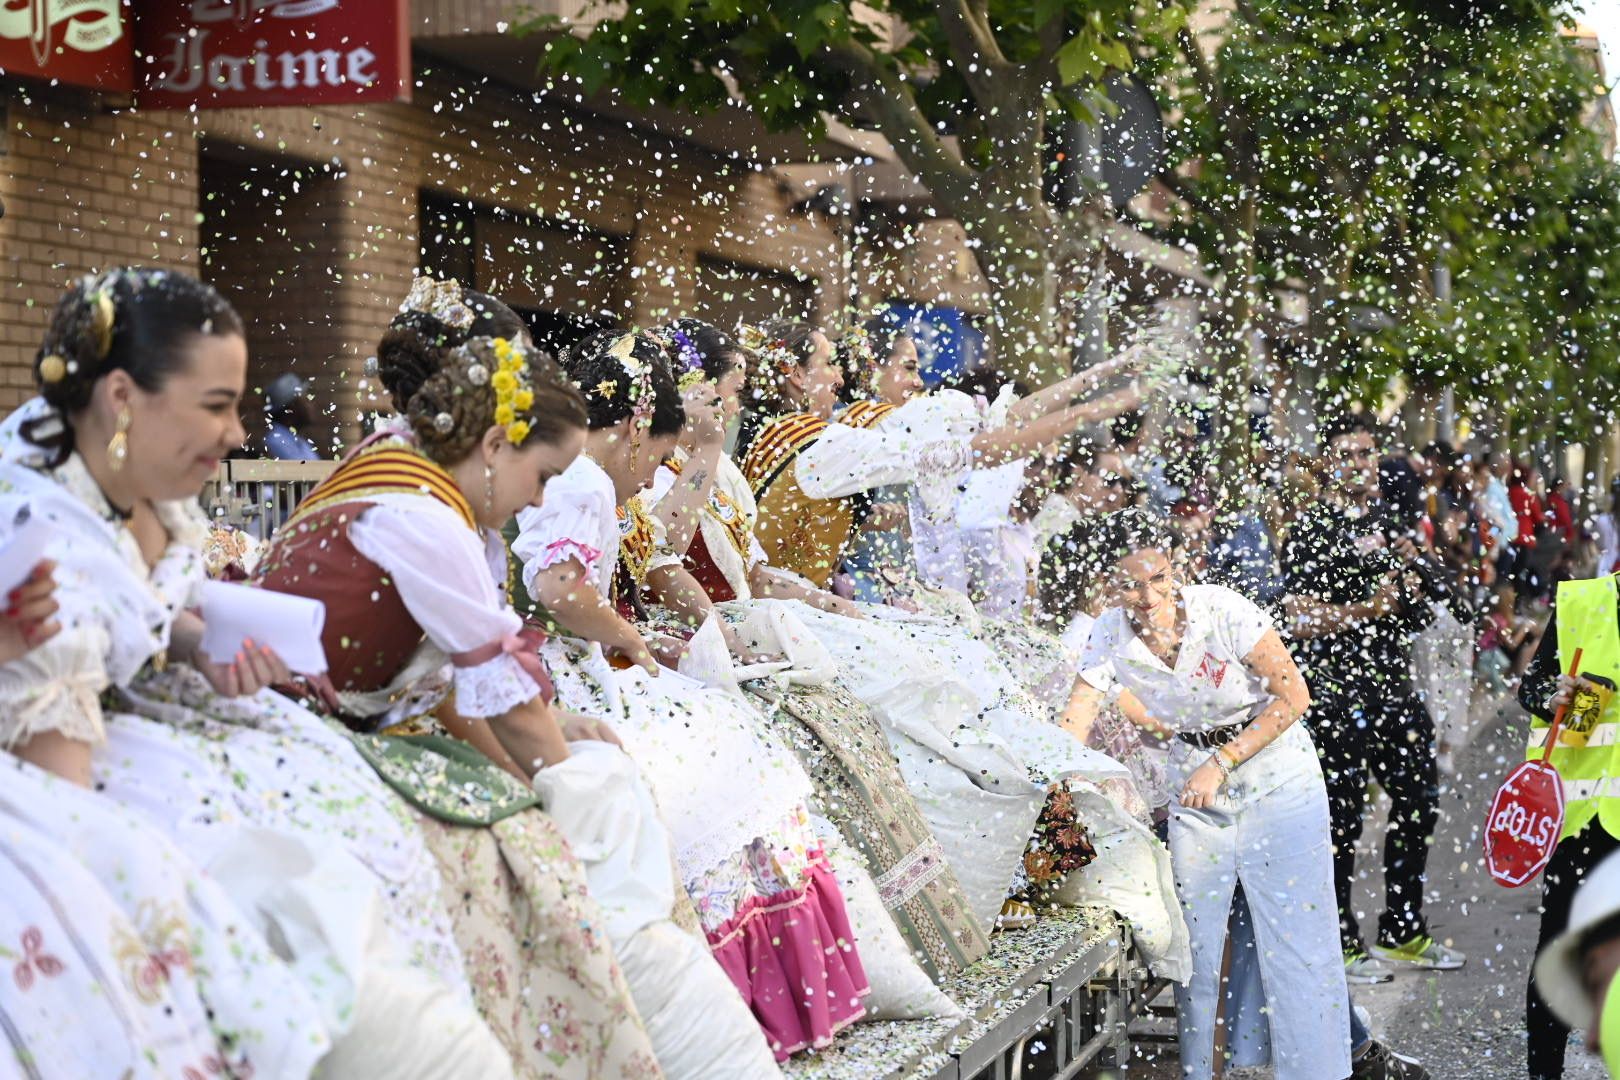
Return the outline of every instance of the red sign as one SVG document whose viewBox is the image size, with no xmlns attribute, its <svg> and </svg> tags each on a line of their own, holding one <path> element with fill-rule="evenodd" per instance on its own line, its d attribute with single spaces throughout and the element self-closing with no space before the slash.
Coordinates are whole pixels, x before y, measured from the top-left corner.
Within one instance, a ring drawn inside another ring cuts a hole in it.
<svg viewBox="0 0 1620 1080">
<path fill-rule="evenodd" d="M 1525 761 L 1512 772 L 1497 791 L 1488 814 L 1484 836 L 1485 856 L 1488 870 L 1498 883 L 1508 887 L 1522 886 L 1538 875 L 1550 859 L 1562 833 L 1565 809 L 1561 778 L 1553 767 L 1543 761 Z"/>
<path fill-rule="evenodd" d="M 407 0 L 144 0 L 135 28 L 140 62 L 138 104 L 144 108 L 202 108 L 353 103 L 409 99 L 410 74 Z"/>
<path fill-rule="evenodd" d="M 128 93 L 133 87 L 134 70 L 133 43 L 126 0 L 0 0 L 0 74 L 53 80 L 108 92 Z"/>
</svg>

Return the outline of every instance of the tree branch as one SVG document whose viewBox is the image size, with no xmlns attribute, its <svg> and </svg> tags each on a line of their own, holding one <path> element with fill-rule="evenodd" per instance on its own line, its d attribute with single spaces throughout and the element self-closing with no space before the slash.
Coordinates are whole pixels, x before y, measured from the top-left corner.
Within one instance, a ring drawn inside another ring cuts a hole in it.
<svg viewBox="0 0 1620 1080">
<path fill-rule="evenodd" d="M 1219 80 L 1203 54 L 1200 46 L 1189 29 L 1183 27 L 1177 31 L 1177 41 L 1186 58 L 1200 92 L 1205 99 L 1221 133 L 1221 141 L 1228 150 L 1235 150 L 1234 123 L 1233 108 L 1222 93 Z"/>
<path fill-rule="evenodd" d="M 1012 72 L 1012 66 L 1008 63 L 987 22 L 969 0 L 937 0 L 936 7 L 940 23 L 950 49 L 952 62 L 971 89 L 975 98 L 982 102 L 998 102 L 1006 91 L 1004 81 Z"/>
<path fill-rule="evenodd" d="M 971 206 L 978 197 L 978 175 L 943 140 L 919 108 L 910 87 L 895 72 L 881 64 L 863 44 L 849 41 L 825 48 L 826 58 L 849 73 L 854 84 L 863 91 L 878 127 L 907 167 L 940 199 L 954 210 Z"/>
</svg>

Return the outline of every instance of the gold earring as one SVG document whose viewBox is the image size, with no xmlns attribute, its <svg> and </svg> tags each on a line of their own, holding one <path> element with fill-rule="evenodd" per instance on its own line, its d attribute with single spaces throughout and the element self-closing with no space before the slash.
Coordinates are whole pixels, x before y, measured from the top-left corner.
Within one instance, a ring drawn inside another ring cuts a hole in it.
<svg viewBox="0 0 1620 1080">
<path fill-rule="evenodd" d="M 493 516 L 493 505 L 495 498 L 494 471 L 492 465 L 486 462 L 485 469 L 486 490 L 485 494 L 486 510 L 486 518 Z"/>
<path fill-rule="evenodd" d="M 129 409 L 126 405 L 120 409 L 115 421 L 115 433 L 107 445 L 106 451 L 108 467 L 114 472 L 120 471 L 124 466 L 128 456 L 128 433 L 132 420 Z"/>
</svg>

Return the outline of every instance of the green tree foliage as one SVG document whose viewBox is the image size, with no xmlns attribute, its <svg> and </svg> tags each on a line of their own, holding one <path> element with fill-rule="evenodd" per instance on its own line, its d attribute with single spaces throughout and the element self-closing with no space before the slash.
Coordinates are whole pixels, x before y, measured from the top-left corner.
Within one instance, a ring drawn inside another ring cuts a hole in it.
<svg viewBox="0 0 1620 1080">
<path fill-rule="evenodd" d="M 1043 198 L 1046 128 L 1052 116 L 1091 116 L 1098 100 L 1098 84 L 1109 72 L 1132 67 L 1132 42 L 1173 32 L 1183 13 L 1175 3 L 1153 3 L 1145 14 L 1134 0 L 877 0 L 859 4 L 829 0 L 629 0 L 629 5 L 588 8 L 589 33 L 556 34 L 564 26 L 553 18 L 530 18 L 517 31 L 551 33 L 541 66 L 546 73 L 575 81 L 588 96 L 611 88 L 631 105 L 663 104 L 701 113 L 723 107 L 736 93 L 771 129 L 822 133 L 827 116 L 879 131 L 929 189 L 941 213 L 962 223 L 990 285 L 998 352 L 1003 367 L 1041 381 L 1062 373 L 1065 364 L 1058 302 L 1067 270 L 1089 263 L 1095 229 L 1085 213 L 1056 213 Z"/>
<path fill-rule="evenodd" d="M 1241 0 L 1212 52 L 1183 33 L 1176 53 L 1155 55 L 1165 95 L 1179 118 L 1174 134 L 1178 171 L 1166 179 L 1181 197 L 1179 212 L 1164 233 L 1194 243 L 1223 281 L 1222 311 L 1236 324 L 1286 288 L 1309 297 L 1308 355 L 1328 389 L 1371 401 L 1382 395 L 1395 375 L 1421 391 L 1452 385 L 1465 403 L 1536 408 L 1577 401 L 1563 412 L 1578 429 L 1615 377 L 1617 211 L 1615 169 L 1584 122 L 1600 88 L 1560 31 L 1553 5 L 1526 1 L 1488 6 L 1418 0 L 1314 2 Z M 1353 327 L 1350 312 L 1370 306 L 1393 317 L 1394 325 L 1372 335 Z M 1435 295 L 1432 283 L 1440 266 L 1451 271 L 1456 290 L 1449 301 Z"/>
</svg>

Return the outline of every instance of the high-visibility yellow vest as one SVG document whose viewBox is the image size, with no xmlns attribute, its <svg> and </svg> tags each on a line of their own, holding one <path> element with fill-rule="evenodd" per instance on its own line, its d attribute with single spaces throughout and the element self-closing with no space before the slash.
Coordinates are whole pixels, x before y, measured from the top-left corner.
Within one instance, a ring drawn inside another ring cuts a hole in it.
<svg viewBox="0 0 1620 1080">
<path fill-rule="evenodd" d="M 1550 760 L 1562 778 L 1566 812 L 1562 838 L 1576 834 L 1596 818 L 1604 831 L 1620 838 L 1620 694 L 1611 695 L 1593 725 L 1583 730 L 1579 726 L 1562 730 Z M 1567 673 L 1576 649 L 1582 650 L 1581 675 L 1601 676 L 1620 686 L 1620 630 L 1617 626 L 1617 608 L 1620 604 L 1619 579 L 1613 575 L 1600 578 L 1564 581 L 1558 585 L 1556 613 L 1560 672 Z M 1550 724 L 1536 717 L 1532 721 L 1527 758 L 1540 759 Z"/>
</svg>

